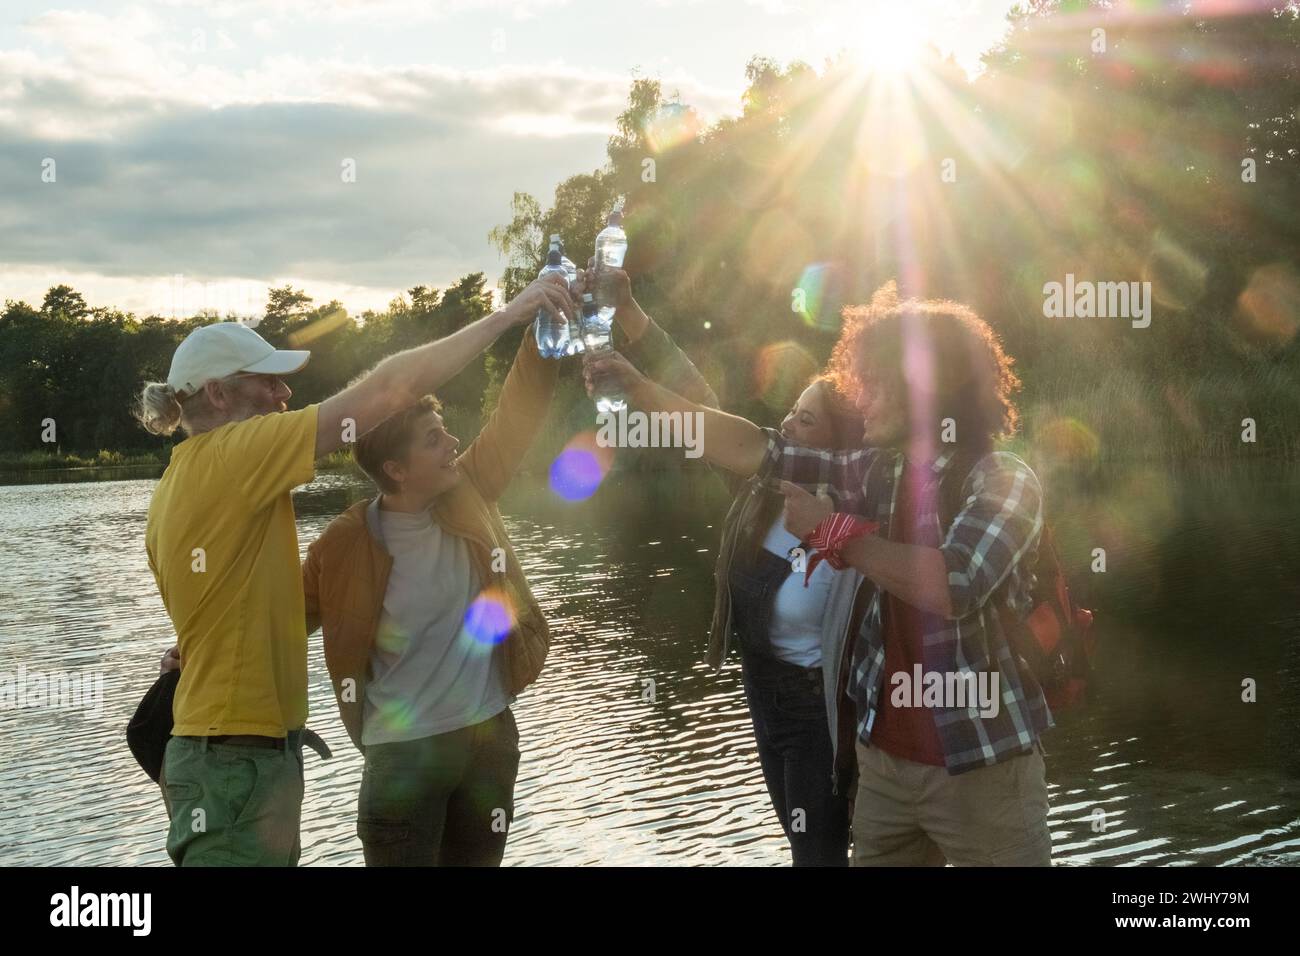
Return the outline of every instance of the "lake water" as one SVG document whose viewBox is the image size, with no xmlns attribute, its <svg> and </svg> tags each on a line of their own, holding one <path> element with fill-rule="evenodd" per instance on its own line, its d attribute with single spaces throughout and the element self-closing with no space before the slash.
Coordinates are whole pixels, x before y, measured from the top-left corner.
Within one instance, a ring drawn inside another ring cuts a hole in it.
<svg viewBox="0 0 1300 956">
<path fill-rule="evenodd" d="M 1295 468 L 1274 466 L 1173 473 L 1155 466 L 1107 475 L 1048 502 L 1079 599 L 1099 612 L 1101 698 L 1046 737 L 1055 862 L 1062 865 L 1300 863 L 1300 561 L 1300 483 Z M 766 797 L 735 662 L 715 677 L 700 663 L 711 612 L 713 552 L 726 498 L 711 476 L 611 477 L 591 501 L 569 504 L 523 479 L 504 501 L 507 525 L 553 632 L 553 648 L 542 678 L 515 704 L 523 753 L 506 864 L 786 864 L 790 856 Z M 158 790 L 137 767 L 124 744 L 124 727 L 173 638 L 146 563 L 142 537 L 153 478 L 0 486 L 0 672 L 102 672 L 105 704 L 102 715 L 44 709 L 0 710 L 0 864 L 165 864 L 165 816 Z M 361 762 L 338 720 L 316 636 L 309 657 L 312 724 L 336 750 L 328 763 L 307 752 L 302 863 L 360 865 L 362 852 L 354 828 Z M 348 475 L 324 474 L 295 495 L 302 547 L 366 488 Z M 1106 572 L 1089 570 L 1093 547 L 1105 548 Z M 1243 680 L 1255 681 L 1257 702 L 1242 702 Z"/>
</svg>

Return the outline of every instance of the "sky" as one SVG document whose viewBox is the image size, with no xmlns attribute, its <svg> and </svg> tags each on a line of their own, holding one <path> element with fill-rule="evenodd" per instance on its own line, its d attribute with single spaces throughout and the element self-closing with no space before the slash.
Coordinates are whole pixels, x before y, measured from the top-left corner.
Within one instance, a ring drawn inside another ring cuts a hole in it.
<svg viewBox="0 0 1300 956">
<path fill-rule="evenodd" d="M 635 75 L 657 78 L 709 120 L 738 112 L 746 62 L 755 55 L 819 64 L 844 50 L 869 57 L 890 52 L 901 29 L 909 42 L 931 42 L 975 74 L 980 54 L 1002 36 L 1010 0 L 907 0 L 840 2 L 813 0 L 448 0 L 152 0 L 64 5 L 6 0 L 0 11 L 0 297 L 38 304 L 51 284 L 69 283 L 90 303 L 146 314 L 187 315 L 204 308 L 250 315 L 265 305 L 267 287 L 290 283 L 322 302 L 338 298 L 352 313 L 383 306 L 414 285 L 442 287 L 478 270 L 495 286 L 504 265 L 487 232 L 508 220 L 513 192 L 529 191 L 547 208 L 559 181 L 605 164 L 605 144 Z"/>
</svg>

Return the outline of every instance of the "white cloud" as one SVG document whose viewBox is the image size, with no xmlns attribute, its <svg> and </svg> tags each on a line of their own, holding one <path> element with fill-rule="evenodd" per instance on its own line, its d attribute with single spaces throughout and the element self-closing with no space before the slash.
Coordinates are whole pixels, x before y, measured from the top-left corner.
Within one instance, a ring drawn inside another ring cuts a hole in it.
<svg viewBox="0 0 1300 956">
<path fill-rule="evenodd" d="M 336 295 L 352 308 L 384 304 L 395 293 L 417 283 L 444 285 L 474 270 L 494 281 L 502 265 L 485 237 L 507 217 L 513 191 L 530 191 L 545 202 L 562 179 L 604 164 L 604 144 L 626 99 L 631 77 L 556 63 L 470 71 L 429 65 L 389 66 L 287 55 L 264 58 L 245 70 L 228 69 L 206 54 L 221 40 L 216 30 L 203 35 L 205 49 L 195 52 L 191 33 L 166 29 L 152 12 L 135 9 L 115 17 L 62 11 L 38 16 L 28 26 L 52 51 L 0 50 L 0 217 L 10 235 L 22 237 L 0 268 L 4 296 L 39 300 L 48 286 L 64 280 L 83 288 L 92 301 L 150 311 L 159 279 L 179 273 L 210 283 L 246 282 L 262 288 L 288 275 L 321 300 Z M 734 95 L 701 89 L 686 76 L 664 81 L 707 113 L 735 103 Z M 57 160 L 57 182 L 41 182 L 40 161 L 47 156 Z M 347 157 L 357 161 L 357 183 L 342 183 L 339 164 Z"/>
<path fill-rule="evenodd" d="M 552 8 L 569 6 L 570 0 L 433 0 L 298 0 L 154 0 L 163 7 L 200 9 L 207 16 L 223 19 L 261 15 L 283 20 L 319 18 L 340 23 L 360 19 L 371 21 L 397 20 L 411 22 L 441 19 L 469 11 L 484 10 L 497 10 L 506 12 L 515 19 L 526 19 Z"/>
<path fill-rule="evenodd" d="M 352 315 L 359 315 L 367 309 L 382 310 L 403 289 L 385 286 L 370 286 L 299 275 L 273 274 L 259 280 L 214 275 L 201 279 L 184 274 L 116 276 L 54 265 L 37 266 L 0 262 L 0 276 L 4 277 L 0 300 L 13 299 L 39 305 L 49 287 L 65 283 L 80 291 L 90 307 L 108 306 L 141 316 L 152 315 L 167 317 L 190 316 L 207 310 L 223 317 L 260 314 L 266 303 L 269 289 L 288 285 L 305 290 L 319 305 L 335 299 L 344 304 Z"/>
<path fill-rule="evenodd" d="M 548 137 L 600 131 L 593 117 L 603 117 L 604 129 L 610 129 L 625 100 L 630 78 L 627 74 L 586 70 L 557 63 L 497 67 L 490 70 L 459 70 L 431 65 L 377 66 L 334 58 L 308 58 L 290 54 L 265 57 L 256 67 L 235 72 L 210 61 L 207 54 L 230 39 L 221 31 L 167 32 L 149 12 L 136 9 L 115 18 L 88 12 L 55 11 L 38 17 L 28 25 L 34 34 L 61 48 L 60 55 L 44 59 L 26 51 L 0 51 L 0 120 L 21 121 L 27 134 L 46 139 L 106 137 L 173 109 L 273 103 L 327 103 L 466 119 L 517 132 L 529 130 Z M 705 88 L 686 75 L 665 78 L 665 87 L 678 87 L 706 116 L 732 106 L 738 93 Z"/>
</svg>

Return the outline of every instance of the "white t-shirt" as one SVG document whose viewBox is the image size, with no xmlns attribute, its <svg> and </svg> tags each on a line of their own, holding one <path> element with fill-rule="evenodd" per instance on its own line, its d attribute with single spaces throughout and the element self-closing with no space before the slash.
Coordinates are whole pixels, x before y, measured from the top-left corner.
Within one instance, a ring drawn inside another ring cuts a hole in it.
<svg viewBox="0 0 1300 956">
<path fill-rule="evenodd" d="M 407 741 L 452 731 L 486 720 L 511 704 L 491 643 L 479 639 L 465 625 L 466 612 L 481 590 L 465 540 L 442 530 L 427 512 L 415 514 L 380 510 L 378 515 L 385 546 L 393 559 L 376 640 L 370 655 L 371 677 L 366 689 L 361 742 L 366 745 Z"/>
<path fill-rule="evenodd" d="M 784 581 L 774 597 L 771 620 L 770 637 L 774 656 L 783 661 L 803 667 L 813 667 L 822 665 L 821 643 L 823 624 L 834 570 L 823 560 L 815 568 L 805 589 L 803 571 L 792 572 Z M 763 547 L 784 559 L 788 557 L 790 550 L 801 545 L 800 540 L 784 528 L 782 515 L 778 515 L 764 541 Z"/>
</svg>

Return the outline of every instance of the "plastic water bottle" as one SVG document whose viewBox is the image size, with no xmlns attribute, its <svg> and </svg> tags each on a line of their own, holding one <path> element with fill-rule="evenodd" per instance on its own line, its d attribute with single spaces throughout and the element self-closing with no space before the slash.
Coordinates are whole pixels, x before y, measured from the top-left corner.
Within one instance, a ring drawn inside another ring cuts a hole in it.
<svg viewBox="0 0 1300 956">
<path fill-rule="evenodd" d="M 628 244 L 626 234 L 622 227 L 624 198 L 620 196 L 607 220 L 607 225 L 597 236 L 595 242 L 595 253 L 597 276 L 597 292 L 596 303 L 598 307 L 596 321 L 591 328 L 584 327 L 584 337 L 588 348 L 598 347 L 601 341 L 608 343 L 616 308 L 612 280 L 607 277 L 603 279 L 600 274 L 603 268 L 622 268 Z"/>
<path fill-rule="evenodd" d="M 618 386 L 611 386 L 606 382 L 597 381 L 595 385 L 595 403 L 598 413 L 616 413 L 627 408 L 626 397 Z M 583 304 L 582 311 L 585 329 L 597 318 L 597 308 L 591 291 L 583 294 Z M 589 347 L 586 354 L 586 360 L 598 359 L 613 349 L 608 333 L 599 345 Z"/>
<path fill-rule="evenodd" d="M 534 325 L 535 335 L 540 355 L 545 358 L 559 359 L 567 355 L 569 344 L 569 333 L 568 322 L 563 314 L 554 314 L 546 309 L 539 309 Z M 558 235 L 552 235 L 546 263 L 539 273 L 539 279 L 554 274 L 564 275 L 562 243 Z"/>
<path fill-rule="evenodd" d="M 580 324 L 581 315 L 574 317 L 568 324 L 568 339 L 565 354 L 570 356 L 586 351 L 582 337 Z M 575 264 L 565 256 L 561 260 L 570 290 L 573 290 L 578 280 L 578 270 Z"/>
</svg>

